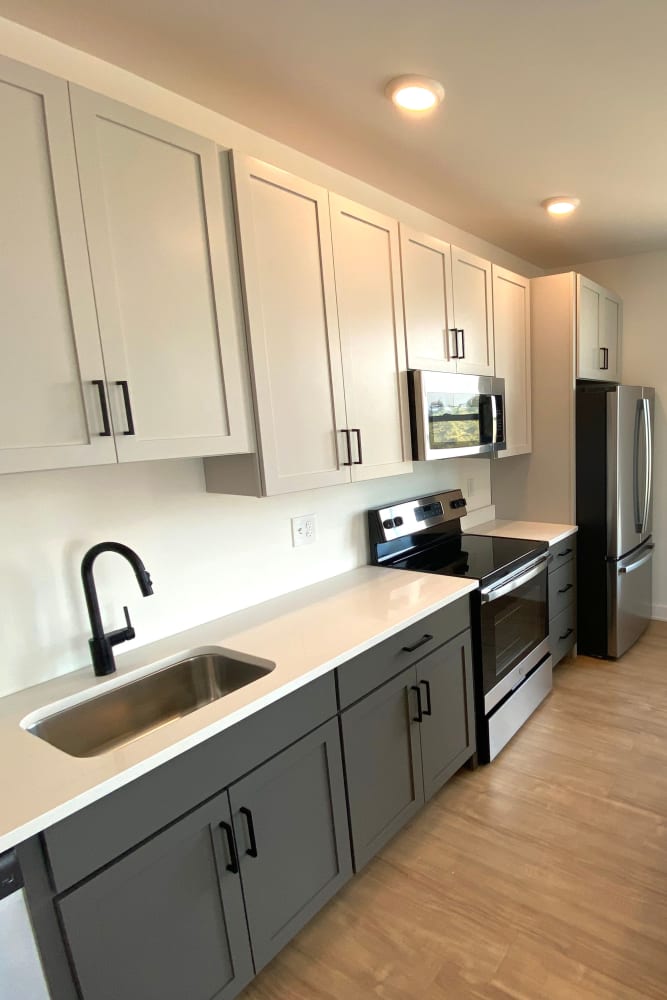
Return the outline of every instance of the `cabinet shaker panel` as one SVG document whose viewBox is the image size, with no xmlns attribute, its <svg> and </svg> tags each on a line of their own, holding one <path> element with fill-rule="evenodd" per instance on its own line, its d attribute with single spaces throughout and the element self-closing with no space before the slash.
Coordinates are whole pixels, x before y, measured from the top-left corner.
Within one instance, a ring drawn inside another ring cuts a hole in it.
<svg viewBox="0 0 667 1000">
<path fill-rule="evenodd" d="M 116 454 L 110 427 L 105 428 L 104 416 L 107 404 L 104 371 L 80 198 L 66 82 L 0 56 L 0 132 L 3 138 L 0 214 L 4 241 L 0 271 L 2 365 L 0 371 L 0 472 L 14 472 L 116 462 Z"/>
<path fill-rule="evenodd" d="M 75 140 L 92 270 L 119 460 L 128 461 L 245 452 L 250 451 L 242 368 L 243 334 L 238 285 L 227 228 L 228 214 L 231 222 L 231 196 L 223 190 L 223 155 L 214 142 L 97 94 L 74 86 L 70 87 Z"/>
</svg>

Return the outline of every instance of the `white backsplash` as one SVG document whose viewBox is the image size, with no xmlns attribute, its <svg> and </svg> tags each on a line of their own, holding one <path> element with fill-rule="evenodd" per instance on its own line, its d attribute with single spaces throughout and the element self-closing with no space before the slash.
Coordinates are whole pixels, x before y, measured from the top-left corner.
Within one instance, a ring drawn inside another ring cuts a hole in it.
<svg viewBox="0 0 667 1000">
<path fill-rule="evenodd" d="M 490 505 L 489 461 L 484 459 L 452 460 L 416 464 L 414 474 L 265 499 L 206 494 L 200 460 L 165 461 L 6 476 L 0 477 L 0 548 L 3 564 L 0 586 L 2 629 L 2 664 L 0 668 L 0 696 L 87 665 L 89 626 L 80 579 L 80 560 L 89 546 L 104 540 L 122 541 L 137 550 L 154 580 L 155 596 L 142 599 L 131 568 L 116 554 L 104 554 L 96 562 L 96 577 L 106 629 L 122 625 L 122 605 L 128 604 L 138 638 L 118 649 L 118 653 L 351 569 L 368 561 L 365 510 L 374 505 L 459 486 L 467 493 L 471 511 Z M 298 548 L 292 548 L 290 517 L 316 513 L 318 542 Z"/>
</svg>

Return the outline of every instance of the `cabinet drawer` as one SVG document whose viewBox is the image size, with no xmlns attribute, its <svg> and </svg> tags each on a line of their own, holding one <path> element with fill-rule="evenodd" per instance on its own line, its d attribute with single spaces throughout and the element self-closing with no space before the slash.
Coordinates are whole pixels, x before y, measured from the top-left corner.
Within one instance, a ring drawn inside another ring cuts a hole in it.
<svg viewBox="0 0 667 1000">
<path fill-rule="evenodd" d="M 552 573 L 558 570 L 567 561 L 573 559 L 576 553 L 576 536 L 572 535 L 550 547 L 548 572 Z"/>
<path fill-rule="evenodd" d="M 470 627 L 469 600 L 466 596 L 428 616 L 344 664 L 337 671 L 339 706 L 344 709 L 453 637 Z"/>
<path fill-rule="evenodd" d="M 576 604 L 572 604 L 550 621 L 549 630 L 549 645 L 554 667 L 566 655 L 570 652 L 576 641 Z"/>
<path fill-rule="evenodd" d="M 335 682 L 332 671 L 262 710 L 49 828 L 42 835 L 51 868 L 53 886 L 59 893 L 116 858 L 259 765 L 336 714 Z"/>
<path fill-rule="evenodd" d="M 550 573 L 548 578 L 549 594 L 549 618 L 554 619 L 566 608 L 576 600 L 576 562 L 572 557 L 568 557 L 568 561 Z"/>
</svg>

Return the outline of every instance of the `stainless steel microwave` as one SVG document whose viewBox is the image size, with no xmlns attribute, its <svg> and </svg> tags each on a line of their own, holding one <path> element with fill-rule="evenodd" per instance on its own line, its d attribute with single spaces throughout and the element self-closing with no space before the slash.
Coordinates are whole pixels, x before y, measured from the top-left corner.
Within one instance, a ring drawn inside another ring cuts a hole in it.
<svg viewBox="0 0 667 1000">
<path fill-rule="evenodd" d="M 413 459 L 428 460 L 475 455 L 493 454 L 506 448 L 504 380 L 500 378 L 416 370 L 408 372 Z"/>
</svg>

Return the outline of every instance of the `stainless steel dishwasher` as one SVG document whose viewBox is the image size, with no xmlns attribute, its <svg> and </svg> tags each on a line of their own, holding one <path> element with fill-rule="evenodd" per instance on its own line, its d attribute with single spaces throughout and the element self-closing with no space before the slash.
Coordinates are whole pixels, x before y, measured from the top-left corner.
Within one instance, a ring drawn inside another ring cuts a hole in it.
<svg viewBox="0 0 667 1000">
<path fill-rule="evenodd" d="M 0 1000 L 49 1000 L 50 995 L 45 980 L 27 907 L 21 870 L 15 852 L 11 850 L 0 854 Z"/>
</svg>

